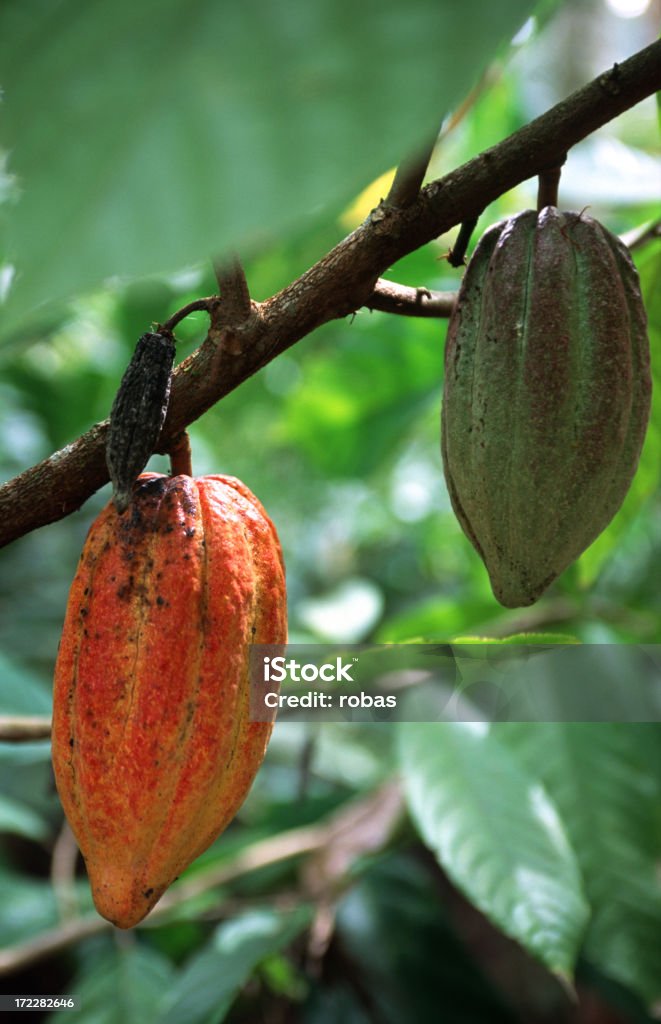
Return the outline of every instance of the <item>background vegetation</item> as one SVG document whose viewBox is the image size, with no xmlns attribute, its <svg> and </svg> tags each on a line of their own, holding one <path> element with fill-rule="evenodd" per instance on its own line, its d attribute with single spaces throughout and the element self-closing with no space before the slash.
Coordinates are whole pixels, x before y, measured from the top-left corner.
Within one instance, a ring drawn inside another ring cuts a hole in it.
<svg viewBox="0 0 661 1024">
<path fill-rule="evenodd" d="M 481 730 L 462 725 L 277 725 L 264 767 L 235 824 L 183 877 L 170 908 L 128 935 L 97 926 L 83 870 L 76 864 L 52 782 L 49 743 L 0 744 L 0 968 L 4 992 L 80 994 L 81 1022 L 286 1022 L 646 1021 L 661 1016 L 661 731 L 658 724 L 513 723 Z M 658 5 L 627 21 L 600 2 L 544 6 L 531 21 L 532 4 L 503 3 L 499 18 L 421 1 L 361 15 L 348 5 L 282 5 L 282 21 L 259 23 L 276 36 L 269 61 L 250 60 L 257 91 L 277 79 L 288 49 L 293 71 L 254 140 L 243 137 L 254 113 L 252 93 L 233 64 L 227 79 L 239 84 L 220 120 L 235 133 L 217 138 L 203 115 L 218 100 L 207 77 L 211 6 L 199 4 L 200 23 L 168 4 L 164 25 L 174 33 L 183 18 L 189 29 L 173 66 L 160 60 L 158 32 L 147 70 L 135 24 L 125 23 L 127 51 L 104 47 L 95 89 L 82 90 L 79 63 L 106 26 L 95 3 L 75 22 L 72 2 L 54 5 L 51 30 L 62 28 L 59 55 L 44 43 L 40 90 L 54 77 L 53 109 L 36 105 L 35 77 L 17 70 L 49 5 L 32 2 L 0 18 L 14 32 L 15 50 L 4 54 L 10 135 L 26 109 L 34 112 L 32 152 L 21 151 L 41 202 L 9 222 L 8 255 L 23 270 L 8 298 L 0 356 L 0 475 L 7 480 L 105 418 L 138 335 L 188 301 L 216 289 L 210 262 L 199 261 L 218 241 L 239 243 L 253 298 L 264 299 L 298 276 L 371 211 L 391 180 L 377 177 L 405 155 L 446 107 L 448 115 L 427 177 L 437 177 L 495 143 L 613 63 L 652 41 Z M 585 644 L 661 643 L 661 390 L 658 386 L 641 466 L 622 511 L 590 550 L 529 611 L 505 611 L 492 598 L 485 571 L 452 515 L 440 465 L 439 420 L 445 323 L 362 312 L 317 330 L 223 400 L 190 428 L 195 471 L 236 474 L 260 497 L 278 527 L 287 564 L 291 642 L 439 641 L 463 634 L 499 637 L 525 630 L 570 633 Z M 104 487 L 77 514 L 26 536 L 0 552 L 0 714 L 49 714 L 52 671 L 70 582 L 89 523 L 110 495 Z M 650 98 L 572 150 L 561 181 L 561 205 L 589 211 L 616 233 L 627 233 L 658 217 L 659 149 L 655 104 Z M 98 135 L 62 134 L 59 82 L 73 81 L 76 115 L 113 108 L 117 63 L 127 79 L 120 86 L 153 131 L 134 155 L 134 191 L 111 187 L 115 136 L 123 127 L 100 116 Z M 407 257 L 387 275 L 403 284 L 455 290 L 461 277 L 443 258 L 453 241 L 447 236 Z M 661 365 L 661 242 L 657 237 L 634 249 L 648 311 L 655 372 Z M 498 218 L 535 204 L 535 182 L 527 182 L 484 211 L 477 234 Z M 434 6 L 445 9 L 456 51 L 434 71 L 439 38 L 424 28 Z M 357 37 L 358 68 L 339 100 L 324 85 Z M 181 357 L 202 341 L 207 320 L 198 313 L 176 329 Z M 19 186 L 9 153 L 3 209 L 12 208 Z M 371 81 L 370 74 L 392 50 L 402 64 Z M 159 209 L 159 189 L 179 202 Z M 154 80 L 172 105 L 155 103 Z M 35 945 L 45 934 L 50 945 L 39 959 Z"/>
</svg>

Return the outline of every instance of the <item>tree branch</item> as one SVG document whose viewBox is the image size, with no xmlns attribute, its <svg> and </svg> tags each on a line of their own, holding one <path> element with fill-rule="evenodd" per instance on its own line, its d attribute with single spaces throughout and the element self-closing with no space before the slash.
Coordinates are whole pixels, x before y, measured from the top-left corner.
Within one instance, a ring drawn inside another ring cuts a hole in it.
<svg viewBox="0 0 661 1024">
<path fill-rule="evenodd" d="M 620 237 L 626 246 L 631 250 L 635 250 L 643 247 L 649 243 L 656 240 L 661 239 L 661 220 L 657 220 L 651 223 L 635 229 Z"/>
<path fill-rule="evenodd" d="M 436 141 L 436 136 L 425 148 L 412 159 L 404 162 L 398 167 L 387 197 L 385 201 L 386 205 L 394 207 L 406 207 L 416 199 L 419 193 L 432 156 Z"/>
<path fill-rule="evenodd" d="M 170 441 L 227 393 L 323 323 L 351 314 L 369 301 L 380 275 L 402 257 L 428 243 L 457 224 L 480 215 L 486 206 L 505 192 L 548 167 L 557 166 L 571 147 L 619 114 L 661 88 L 661 40 L 617 65 L 517 132 L 448 175 L 425 186 L 413 202 L 401 209 L 381 203 L 365 222 L 297 280 L 262 304 L 252 303 L 250 315 L 241 323 L 230 324 L 222 316 L 222 301 L 203 345 L 178 366 L 174 375 L 170 405 L 158 448 L 166 452 Z M 108 480 L 104 454 L 106 422 L 94 425 L 85 435 L 0 488 L 0 546 L 72 512 Z"/>
<path fill-rule="evenodd" d="M 37 740 L 50 738 L 51 730 L 51 717 L 31 716 L 0 716 L 0 741 L 23 742 L 32 742 Z"/>
<path fill-rule="evenodd" d="M 456 292 L 433 292 L 425 288 L 416 288 L 405 286 L 379 278 L 372 294 L 363 304 L 368 309 L 412 317 L 447 318 L 452 314 L 456 300 Z"/>
</svg>

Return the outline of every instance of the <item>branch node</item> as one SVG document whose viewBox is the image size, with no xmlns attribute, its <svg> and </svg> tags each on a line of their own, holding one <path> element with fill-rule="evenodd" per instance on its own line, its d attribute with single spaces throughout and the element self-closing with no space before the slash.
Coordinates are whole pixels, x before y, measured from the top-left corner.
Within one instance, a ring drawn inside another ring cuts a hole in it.
<svg viewBox="0 0 661 1024">
<path fill-rule="evenodd" d="M 413 158 L 403 161 L 397 169 L 394 179 L 385 202 L 387 206 L 398 208 L 404 208 L 412 204 L 418 196 L 432 156 L 437 136 Z"/>
<path fill-rule="evenodd" d="M 443 319 L 452 315 L 457 295 L 453 292 L 434 292 L 425 287 L 412 288 L 379 278 L 373 292 L 364 304 L 366 308 L 403 316 Z"/>
<path fill-rule="evenodd" d="M 212 310 L 215 297 L 200 298 L 192 301 L 174 313 L 165 323 L 157 325 L 157 329 L 159 333 L 166 332 L 172 333 L 177 325 L 192 312 L 199 311 L 205 311 L 210 314 Z"/>
<path fill-rule="evenodd" d="M 220 320 L 227 326 L 236 327 L 243 323 L 250 318 L 252 311 L 252 305 L 247 281 L 243 267 L 240 261 L 236 256 L 227 262 L 215 262 L 214 267 L 220 294 L 220 300 L 216 311 Z"/>
</svg>

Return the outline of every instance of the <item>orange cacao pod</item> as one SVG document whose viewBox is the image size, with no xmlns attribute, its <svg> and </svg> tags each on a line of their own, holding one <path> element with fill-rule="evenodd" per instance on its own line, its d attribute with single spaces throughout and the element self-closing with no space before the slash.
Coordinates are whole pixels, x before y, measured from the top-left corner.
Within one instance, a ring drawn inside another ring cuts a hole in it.
<svg viewBox="0 0 661 1024">
<path fill-rule="evenodd" d="M 147 914 L 174 879 L 217 838 L 242 805 L 263 758 L 273 725 L 249 721 L 249 644 L 286 642 L 286 593 L 281 551 L 274 527 L 257 499 L 235 478 L 220 476 L 192 477 L 148 474 L 139 477 L 128 511 L 120 515 L 111 501 L 102 511 L 89 531 L 70 593 L 55 673 L 52 745 L 55 779 L 64 810 L 84 856 L 97 911 L 122 929 L 132 927 Z"/>
</svg>

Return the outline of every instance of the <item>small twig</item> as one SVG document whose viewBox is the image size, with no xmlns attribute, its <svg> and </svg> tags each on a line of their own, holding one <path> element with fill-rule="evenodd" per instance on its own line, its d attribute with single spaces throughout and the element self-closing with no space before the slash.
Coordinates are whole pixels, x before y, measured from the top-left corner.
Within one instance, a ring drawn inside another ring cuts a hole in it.
<svg viewBox="0 0 661 1024">
<path fill-rule="evenodd" d="M 74 883 L 76 863 L 78 856 L 78 847 L 68 822 L 65 820 L 53 848 L 51 863 L 51 880 L 61 919 L 65 921 L 71 920 L 77 916 L 77 903 Z"/>
<path fill-rule="evenodd" d="M 648 224 L 644 225 L 622 235 L 621 239 L 630 251 L 643 247 L 649 243 L 661 238 L 661 219 Z"/>
<path fill-rule="evenodd" d="M 241 324 L 249 318 L 252 310 L 251 300 L 245 272 L 239 259 L 235 257 L 227 262 L 215 262 L 214 267 L 220 293 L 220 316 L 223 326 L 235 327 Z"/>
<path fill-rule="evenodd" d="M 450 251 L 447 258 L 450 265 L 454 268 L 458 268 L 464 265 L 466 261 L 466 254 L 469 242 L 473 232 L 477 224 L 478 218 L 472 218 L 462 222 L 455 244 Z"/>
<path fill-rule="evenodd" d="M 549 206 L 554 207 L 558 207 L 558 191 L 562 167 L 565 161 L 564 158 L 559 164 L 551 168 L 546 169 L 539 174 L 538 179 L 537 210 L 540 211 Z"/>
<path fill-rule="evenodd" d="M 211 296 L 212 297 L 200 298 L 192 301 L 175 312 L 169 319 L 159 326 L 159 331 L 166 331 L 173 332 L 177 325 L 192 312 L 201 311 L 205 311 L 211 315 L 214 305 L 217 301 L 217 297 Z"/>
<path fill-rule="evenodd" d="M 49 717 L 33 716 L 0 716 L 0 741 L 17 742 L 28 742 L 50 738 L 51 730 L 51 721 Z"/>
<path fill-rule="evenodd" d="M 415 288 L 402 285 L 379 278 L 373 292 L 365 304 L 367 309 L 412 317 L 439 318 L 448 318 L 452 313 L 456 300 L 456 292 L 434 292 L 424 288 Z"/>
<path fill-rule="evenodd" d="M 192 455 L 189 434 L 184 430 L 168 448 L 168 453 L 170 457 L 171 475 L 176 476 L 182 475 L 191 477 L 193 476 L 192 463 Z"/>
<path fill-rule="evenodd" d="M 299 760 L 297 784 L 296 789 L 296 799 L 300 801 L 304 800 L 307 795 L 310 782 L 312 765 L 316 751 L 318 739 L 318 733 L 316 729 L 312 729 L 305 737 Z"/>
<path fill-rule="evenodd" d="M 389 206 L 403 208 L 411 204 L 418 196 L 428 168 L 434 150 L 437 136 L 411 160 L 403 161 L 397 169 L 394 179 L 385 202 Z"/>
</svg>

